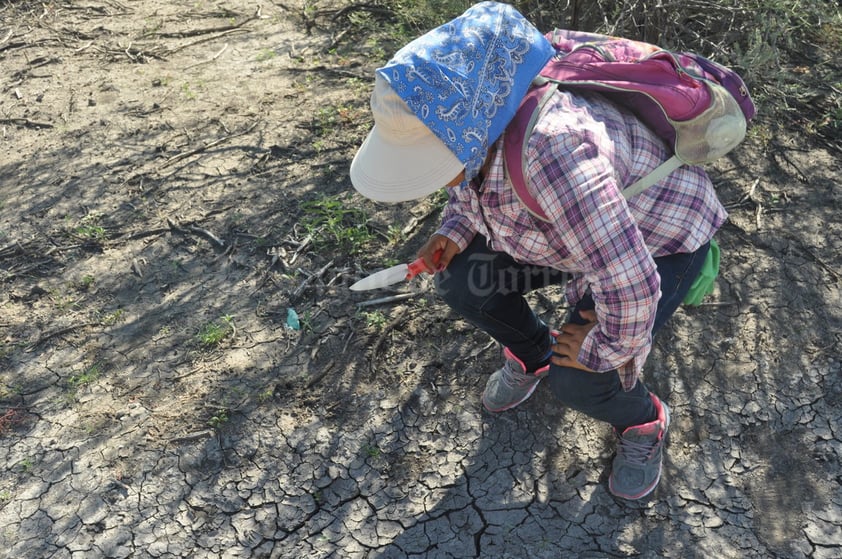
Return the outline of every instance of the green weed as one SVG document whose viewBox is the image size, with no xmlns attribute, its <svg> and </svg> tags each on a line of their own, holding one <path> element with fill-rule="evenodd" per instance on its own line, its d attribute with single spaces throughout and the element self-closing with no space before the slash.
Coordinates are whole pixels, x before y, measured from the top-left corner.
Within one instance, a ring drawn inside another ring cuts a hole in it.
<svg viewBox="0 0 842 559">
<path fill-rule="evenodd" d="M 98 223 L 100 217 L 92 214 L 84 217 L 74 231 L 77 236 L 88 239 L 103 240 L 107 238 L 107 233 L 105 228 Z"/>
<path fill-rule="evenodd" d="M 274 396 L 274 386 L 269 386 L 264 389 L 258 393 L 257 398 L 259 403 L 264 403 L 270 401 Z"/>
<path fill-rule="evenodd" d="M 362 312 L 362 316 L 365 322 L 366 326 L 378 330 L 382 329 L 387 323 L 387 319 L 384 313 L 378 309 L 374 311 L 368 311 Z"/>
<path fill-rule="evenodd" d="M 218 410 L 208 421 L 208 425 L 215 429 L 220 427 L 230 420 L 227 410 Z"/>
<path fill-rule="evenodd" d="M 181 87 L 181 92 L 182 96 L 189 100 L 196 100 L 196 94 L 191 87 L 190 82 L 184 82 Z"/>
<path fill-rule="evenodd" d="M 365 444 L 362 449 L 365 455 L 372 458 L 379 458 L 383 452 L 375 445 Z"/>
<path fill-rule="evenodd" d="M 23 390 L 23 385 L 20 383 L 12 385 L 4 384 L 0 384 L 0 399 L 5 399 L 20 395 Z M 0 358 L 4 355 L 0 354 Z"/>
<path fill-rule="evenodd" d="M 354 254 L 360 253 L 369 242 L 375 237 L 368 227 L 368 216 L 361 210 L 336 197 L 323 196 L 319 199 L 302 203 L 302 208 L 305 213 L 300 222 L 312 237 L 315 243 L 321 248 L 333 247 Z"/>
<path fill-rule="evenodd" d="M 25 458 L 18 465 L 20 472 L 26 474 L 31 473 L 34 467 L 34 461 L 30 458 Z"/>
<path fill-rule="evenodd" d="M 404 244 L 406 240 L 407 235 L 403 232 L 403 228 L 399 225 L 390 225 L 387 231 L 387 235 L 388 241 L 390 245 L 398 246 Z"/>
<path fill-rule="evenodd" d="M 100 321 L 102 325 L 109 326 L 125 320 L 125 311 L 122 309 L 117 309 L 102 317 Z"/>
<path fill-rule="evenodd" d="M 79 388 L 90 384 L 100 378 L 103 372 L 101 366 L 97 363 L 88 368 L 79 374 L 73 375 L 68 379 L 68 386 L 74 391 Z"/>
<path fill-rule="evenodd" d="M 272 59 L 276 57 L 277 53 L 272 49 L 262 49 L 258 54 L 256 58 L 257 62 L 264 62 Z"/>
<path fill-rule="evenodd" d="M 56 310 L 62 313 L 68 312 L 70 310 L 79 308 L 78 300 L 61 288 L 53 288 L 48 291 L 50 298 L 55 306 Z"/>
<path fill-rule="evenodd" d="M 107 237 L 106 232 L 104 227 L 97 225 L 84 225 L 76 228 L 76 233 L 80 236 L 88 238 L 97 239 L 104 239 Z"/>
<path fill-rule="evenodd" d="M 308 309 L 302 313 L 299 317 L 299 321 L 300 327 L 303 332 L 310 333 L 314 331 L 313 318 L 312 312 Z"/>
<path fill-rule="evenodd" d="M 199 331 L 198 338 L 202 345 L 208 347 L 212 347 L 217 345 L 234 331 L 233 317 L 229 315 L 225 315 L 218 321 L 213 321 L 204 325 Z"/>
</svg>

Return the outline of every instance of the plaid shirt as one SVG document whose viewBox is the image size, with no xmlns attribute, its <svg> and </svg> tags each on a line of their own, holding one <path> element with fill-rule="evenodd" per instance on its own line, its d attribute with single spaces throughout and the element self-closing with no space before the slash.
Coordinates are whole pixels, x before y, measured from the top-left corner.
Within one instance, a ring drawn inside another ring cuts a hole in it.
<svg viewBox="0 0 842 559">
<path fill-rule="evenodd" d="M 529 187 L 551 222 L 545 222 L 532 216 L 517 198 L 504 173 L 502 141 L 498 141 L 496 154 L 482 184 L 452 189 L 439 231 L 464 249 L 478 232 L 486 238 L 491 249 L 507 253 L 520 262 L 545 266 L 568 272 L 572 278 L 565 289 L 568 302 L 576 302 L 589 290 L 595 302 L 598 325 L 587 335 L 577 360 L 594 371 L 619 370 L 625 389 L 632 388 L 650 351 L 652 327 L 661 287 L 653 257 L 694 251 L 711 239 L 727 217 L 706 174 L 700 167 L 683 166 L 663 180 L 627 202 L 619 190 L 635 182 L 670 156 L 662 141 L 636 118 L 598 95 L 559 91 L 543 110 L 529 140 L 526 153 Z"/>
</svg>

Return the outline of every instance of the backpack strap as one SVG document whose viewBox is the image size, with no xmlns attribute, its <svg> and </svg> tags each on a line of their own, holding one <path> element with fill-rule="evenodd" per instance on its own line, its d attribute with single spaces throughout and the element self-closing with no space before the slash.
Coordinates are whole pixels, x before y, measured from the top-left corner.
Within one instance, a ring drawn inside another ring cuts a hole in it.
<svg viewBox="0 0 842 559">
<path fill-rule="evenodd" d="M 534 216 L 546 222 L 550 220 L 528 188 L 525 152 L 528 140 L 537 121 L 540 112 L 555 92 L 558 85 L 540 76 L 533 81 L 533 85 L 524 98 L 515 116 L 506 129 L 504 137 L 504 160 L 505 172 L 517 197 L 524 207 Z M 666 177 L 684 163 L 674 155 L 639 180 L 622 190 L 622 194 L 626 199 L 639 194 Z"/>
<path fill-rule="evenodd" d="M 622 190 L 622 195 L 627 199 L 641 193 L 661 180 L 665 178 L 675 170 L 684 164 L 676 155 L 674 155 L 643 177 L 631 185 Z"/>
<path fill-rule="evenodd" d="M 533 80 L 533 86 L 529 89 L 513 119 L 507 127 L 504 136 L 504 165 L 505 173 L 511 183 L 516 196 L 525 208 L 536 217 L 544 221 L 550 221 L 532 194 L 528 191 L 526 162 L 524 156 L 527 143 L 541 111 L 556 90 L 556 85 L 539 76 Z"/>
</svg>

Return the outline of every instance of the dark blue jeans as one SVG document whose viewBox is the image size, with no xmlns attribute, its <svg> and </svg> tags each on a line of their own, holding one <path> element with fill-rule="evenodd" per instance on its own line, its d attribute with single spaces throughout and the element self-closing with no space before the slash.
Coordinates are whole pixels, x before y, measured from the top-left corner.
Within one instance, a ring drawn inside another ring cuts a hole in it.
<svg viewBox="0 0 842 559">
<path fill-rule="evenodd" d="M 561 271 L 545 267 L 520 264 L 507 254 L 490 250 L 484 237 L 477 235 L 471 244 L 451 261 L 447 269 L 435 275 L 437 292 L 452 309 L 500 343 L 508 348 L 530 368 L 545 364 L 550 345 L 549 328 L 533 311 L 523 295 L 531 290 L 566 282 L 570 277 Z M 551 365 L 547 379 L 554 394 L 561 403 L 596 419 L 610 423 L 621 432 L 627 427 L 646 423 L 657 418 L 647 387 L 640 379 L 630 391 L 624 391 L 617 371 L 594 373 L 573 368 Z M 706 244 L 693 253 L 679 254 L 656 258 L 655 262 L 661 279 L 661 295 L 656 312 L 653 334 L 659 330 L 680 305 L 703 264 L 710 245 Z M 578 311 L 594 309 L 594 301 L 587 295 L 575 304 L 569 320 L 575 323 L 585 323 Z"/>
</svg>

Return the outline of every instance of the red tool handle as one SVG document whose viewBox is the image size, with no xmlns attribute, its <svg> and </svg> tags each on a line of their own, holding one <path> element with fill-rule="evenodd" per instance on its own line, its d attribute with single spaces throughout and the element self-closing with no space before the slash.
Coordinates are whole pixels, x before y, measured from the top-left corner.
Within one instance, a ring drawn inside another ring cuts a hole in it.
<svg viewBox="0 0 842 559">
<path fill-rule="evenodd" d="M 414 261 L 408 264 L 408 270 L 406 276 L 406 280 L 410 280 L 422 272 L 433 274 L 436 272 L 428 268 L 423 258 L 419 257 Z M 434 264 L 438 264 L 443 251 L 440 249 L 434 253 L 433 258 Z"/>
</svg>

